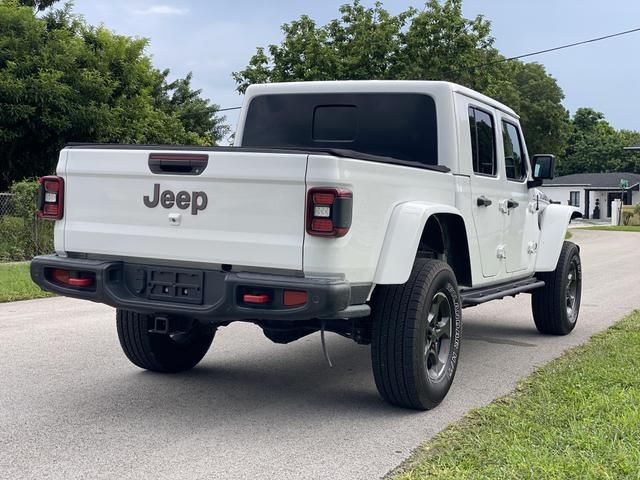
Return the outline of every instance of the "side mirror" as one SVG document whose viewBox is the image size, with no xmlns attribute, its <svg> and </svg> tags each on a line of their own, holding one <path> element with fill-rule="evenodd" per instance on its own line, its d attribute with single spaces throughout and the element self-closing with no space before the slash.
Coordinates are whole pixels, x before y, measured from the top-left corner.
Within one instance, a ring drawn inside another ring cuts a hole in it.
<svg viewBox="0 0 640 480">
<path fill-rule="evenodd" d="M 533 180 L 528 182 L 529 188 L 541 186 L 544 180 L 554 178 L 555 168 L 555 156 L 550 154 L 542 154 L 540 155 L 534 155 L 532 159 L 532 176 Z"/>
</svg>

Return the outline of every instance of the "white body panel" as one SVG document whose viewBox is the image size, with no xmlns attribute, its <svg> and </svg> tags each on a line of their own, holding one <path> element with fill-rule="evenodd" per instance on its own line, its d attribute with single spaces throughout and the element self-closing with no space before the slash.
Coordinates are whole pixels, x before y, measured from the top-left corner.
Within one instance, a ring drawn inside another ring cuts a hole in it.
<svg viewBox="0 0 640 480">
<path fill-rule="evenodd" d="M 538 249 L 537 261 L 535 267 L 535 271 L 542 272 L 547 272 L 555 270 L 560 253 L 571 217 L 575 212 L 579 213 L 579 209 L 575 207 L 550 204 L 542 211 L 540 220 L 541 226 L 541 232 Z"/>
<path fill-rule="evenodd" d="M 148 165 L 149 150 L 107 150 L 74 148 L 67 151 L 65 182 L 64 247 L 65 251 L 118 256 L 301 270 L 304 216 L 306 155 L 293 154 L 281 155 L 262 153 L 210 152 L 208 166 L 201 175 L 152 175 Z M 208 195 L 208 207 L 194 215 L 190 209 L 164 208 L 160 205 L 150 209 L 143 202 L 143 196 L 153 194 L 154 183 L 160 183 L 160 190 L 204 192 Z"/>
<path fill-rule="evenodd" d="M 460 212 L 455 208 L 440 204 L 434 204 L 426 202 L 410 201 L 399 205 L 395 208 L 389 223 L 374 280 L 375 284 L 402 284 L 408 280 L 418 247 L 422 231 L 430 216 L 441 213 L 446 213 L 461 216 Z M 415 229 L 417 224 L 419 228 Z"/>
<path fill-rule="evenodd" d="M 55 222 L 54 229 L 54 249 L 57 255 L 62 256 L 66 256 L 65 244 L 64 243 L 65 233 L 66 217 L 64 217 L 60 220 Z M 66 177 L 66 165 L 68 150 L 62 150 L 60 154 L 56 170 L 56 174 L 62 177 Z"/>
<path fill-rule="evenodd" d="M 353 193 L 353 223 L 346 237 L 335 239 L 306 235 L 304 253 L 304 274 L 312 276 L 338 275 L 343 274 L 351 283 L 371 283 L 376 276 L 378 283 L 396 283 L 397 275 L 382 273 L 376 275 L 376 270 L 385 265 L 380 263 L 380 257 L 392 214 L 397 206 L 410 201 L 429 201 L 451 211 L 455 202 L 454 176 L 449 173 L 442 173 L 415 168 L 325 156 L 309 156 L 307 187 L 322 186 L 336 186 L 350 189 Z M 413 236 L 420 236 L 424 224 L 415 223 Z M 408 268 L 413 264 L 415 249 Z M 398 266 L 404 270 L 406 265 Z"/>
<path fill-rule="evenodd" d="M 518 117 L 512 110 L 487 97 L 460 86 L 442 82 L 355 81 L 351 82 L 311 82 L 252 86 L 247 91 L 235 141 L 240 146 L 249 103 L 255 96 L 284 93 L 313 93 L 404 92 L 429 94 L 435 101 L 437 114 L 438 164 L 450 168 L 449 174 L 421 168 L 316 154 L 210 151 L 208 168 L 199 176 L 152 174 L 148 165 L 149 149 L 125 149 L 74 148 L 62 151 L 57 173 L 65 178 L 65 218 L 57 223 L 55 246 L 60 256 L 68 252 L 109 255 L 119 257 L 181 261 L 301 271 L 308 277 L 340 277 L 354 284 L 395 284 L 407 281 L 425 223 L 431 215 L 443 213 L 461 216 L 466 229 L 473 288 L 554 269 L 571 212 L 561 214 L 553 204 L 544 214 L 541 234 L 532 191 L 525 182 L 513 182 L 506 179 L 500 119 L 506 118 L 518 126 Z M 307 189 L 314 187 L 340 187 L 353 191 L 353 211 L 351 229 L 343 238 L 324 238 L 305 234 L 305 205 Z M 497 176 L 484 177 L 473 174 L 467 109 L 470 104 L 479 105 L 496 118 Z M 144 206 L 143 195 L 152 195 L 155 182 L 164 190 L 208 193 L 208 207 L 194 216 L 187 210 Z M 515 211 L 506 211 L 500 207 L 510 198 L 520 203 Z M 490 207 L 477 207 L 477 197 L 486 196 L 493 202 Z"/>
</svg>

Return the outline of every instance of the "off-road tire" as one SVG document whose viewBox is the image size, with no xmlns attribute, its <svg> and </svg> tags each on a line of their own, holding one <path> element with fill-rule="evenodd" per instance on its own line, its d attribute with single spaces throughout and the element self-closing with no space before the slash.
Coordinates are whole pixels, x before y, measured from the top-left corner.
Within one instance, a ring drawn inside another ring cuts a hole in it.
<svg viewBox="0 0 640 480">
<path fill-rule="evenodd" d="M 148 330 L 153 329 L 153 317 L 122 309 L 117 309 L 116 318 L 118 335 L 122 349 L 129 360 L 138 367 L 155 372 L 168 373 L 175 373 L 191 369 L 199 363 L 207 352 L 214 338 L 215 331 L 205 332 L 195 321 L 192 328 L 188 333 L 171 336 L 166 334 L 152 333 Z"/>
<path fill-rule="evenodd" d="M 438 260 L 417 258 L 407 283 L 401 285 L 379 286 L 375 289 L 371 304 L 373 325 L 372 340 L 372 365 L 376 386 L 382 397 L 390 403 L 402 407 L 420 410 L 428 410 L 438 405 L 448 393 L 454 378 L 459 357 L 462 330 L 461 303 L 455 276 L 448 264 Z M 448 347 L 441 343 L 435 346 L 439 354 L 430 356 L 426 353 L 432 351 L 429 345 L 434 346 L 434 329 L 428 326 L 432 308 L 449 308 L 450 333 Z M 429 366 L 429 358 L 443 359 L 436 364 L 442 366 L 439 376 L 431 375 L 435 362 Z"/>
<path fill-rule="evenodd" d="M 556 268 L 553 272 L 540 273 L 536 276 L 545 282 L 545 286 L 537 289 L 532 292 L 531 302 L 534 321 L 538 331 L 544 334 L 561 335 L 566 335 L 574 329 L 577 322 L 581 299 L 582 273 L 579 248 L 573 242 L 564 241 Z M 573 305 L 570 309 L 570 297 L 573 290 Z"/>
</svg>

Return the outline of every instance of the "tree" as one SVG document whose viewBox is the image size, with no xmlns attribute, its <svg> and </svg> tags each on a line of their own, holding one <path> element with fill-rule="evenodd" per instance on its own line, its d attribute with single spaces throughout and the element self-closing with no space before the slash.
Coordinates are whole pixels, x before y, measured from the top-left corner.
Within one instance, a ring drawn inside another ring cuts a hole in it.
<svg viewBox="0 0 640 480">
<path fill-rule="evenodd" d="M 513 86 L 516 99 L 503 98 L 501 90 L 496 91 L 493 95 L 498 99 L 513 107 L 520 114 L 528 149 L 531 154 L 546 153 L 560 155 L 564 150 L 570 129 L 569 114 L 561 103 L 564 98 L 564 93 L 554 78 L 547 74 L 545 69 L 542 65 L 535 63 L 508 62 L 513 68 Z"/>
<path fill-rule="evenodd" d="M 193 90 L 191 86 L 193 76 L 190 71 L 184 79 L 178 79 L 170 83 L 163 82 L 164 93 L 158 97 L 164 101 L 161 108 L 168 114 L 175 113 L 186 131 L 194 132 L 203 139 L 207 139 L 207 143 L 213 143 L 225 137 L 229 131 L 228 125 L 224 124 L 216 116 L 219 106 L 211 104 L 208 100 L 201 96 L 202 90 Z M 169 74 L 169 70 L 165 70 L 163 74 L 165 81 Z"/>
<path fill-rule="evenodd" d="M 16 3 L 25 6 L 32 8 L 36 11 L 42 11 L 48 8 L 61 0 L 20 0 Z"/>
<path fill-rule="evenodd" d="M 560 159 L 558 169 L 560 174 L 565 174 L 589 172 L 640 172 L 640 154 L 625 151 L 624 147 L 640 142 L 640 132 L 634 132 L 626 130 L 618 131 L 609 124 L 602 113 L 589 108 L 580 108 L 574 114 L 571 124 L 571 131 L 564 153 Z"/>
<path fill-rule="evenodd" d="M 67 142 L 97 142 L 187 144 L 208 145 L 220 140 L 225 132 L 224 120 L 217 115 L 218 106 L 201 97 L 201 91 L 191 89 L 191 76 L 168 82 L 169 70 L 160 71 L 154 67 L 145 51 L 148 41 L 114 34 L 104 27 L 92 27 L 71 12 L 71 6 L 49 12 L 39 18 L 30 7 L 19 6 L 16 1 L 0 1 L 0 191 L 14 180 L 53 172 L 59 149 Z"/>
<path fill-rule="evenodd" d="M 462 0 L 428 0 L 423 10 L 410 9 L 393 16 L 378 2 L 371 8 L 364 7 L 359 0 L 339 8 L 340 17 L 320 27 L 308 15 L 281 26 L 284 37 L 281 43 L 258 48 L 244 69 L 233 74 L 239 92 L 243 93 L 249 85 L 255 83 L 318 80 L 379 79 L 397 79 L 448 80 L 470 87 L 494 97 L 515 108 L 521 115 L 531 153 L 561 153 L 568 133 L 568 113 L 561 103 L 565 96 L 556 81 L 546 73 L 541 65 L 506 60 L 494 47 L 490 22 L 481 15 L 469 20 L 462 15 Z"/>
</svg>

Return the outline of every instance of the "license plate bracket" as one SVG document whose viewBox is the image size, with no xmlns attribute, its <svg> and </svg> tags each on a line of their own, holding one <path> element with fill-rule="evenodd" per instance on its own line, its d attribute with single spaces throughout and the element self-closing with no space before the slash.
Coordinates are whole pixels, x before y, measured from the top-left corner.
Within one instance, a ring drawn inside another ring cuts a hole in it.
<svg viewBox="0 0 640 480">
<path fill-rule="evenodd" d="M 164 268 L 149 268 L 147 271 L 147 297 L 152 300 L 158 300 L 194 304 L 202 304 L 203 298 L 203 272 L 195 270 Z"/>
</svg>

